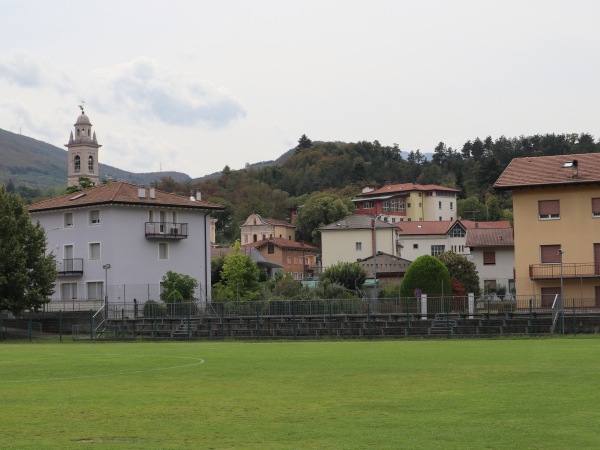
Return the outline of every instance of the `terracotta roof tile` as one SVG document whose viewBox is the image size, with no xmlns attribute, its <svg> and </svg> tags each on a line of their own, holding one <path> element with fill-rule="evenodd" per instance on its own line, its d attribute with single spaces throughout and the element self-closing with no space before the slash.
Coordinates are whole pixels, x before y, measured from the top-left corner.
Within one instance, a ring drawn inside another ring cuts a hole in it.
<svg viewBox="0 0 600 450">
<path fill-rule="evenodd" d="M 476 229 L 474 228 L 468 230 L 466 236 L 466 241 L 465 245 L 469 247 L 513 247 L 514 243 L 513 228 L 490 228 L 484 229 L 480 228 Z"/>
<path fill-rule="evenodd" d="M 354 214 L 320 228 L 320 230 L 329 230 L 352 229 L 371 229 L 373 226 L 373 216 L 362 214 Z M 394 228 L 394 224 L 382 221 L 377 218 L 376 228 Z"/>
<path fill-rule="evenodd" d="M 550 156 L 517 158 L 513 159 L 500 176 L 493 186 L 498 189 L 509 189 L 521 187 L 556 185 L 566 185 L 592 183 L 600 183 L 600 153 L 587 153 L 585 154 L 577 154 Z M 577 176 L 574 177 L 573 167 L 565 167 L 565 163 L 573 162 L 577 160 Z"/>
<path fill-rule="evenodd" d="M 294 225 L 289 222 L 285 220 L 269 218 L 262 218 L 263 221 L 271 225 L 274 225 L 283 226 L 295 228 L 295 225 Z"/>
<path fill-rule="evenodd" d="M 214 203 L 203 201 L 194 201 L 187 197 L 158 190 L 155 190 L 155 198 L 150 198 L 150 188 L 144 188 L 145 196 L 140 198 L 137 191 L 142 188 L 126 182 L 115 182 L 94 187 L 78 192 L 40 201 L 28 206 L 29 212 L 38 212 L 87 206 L 107 204 L 124 204 L 157 206 L 180 207 L 186 208 L 220 210 L 225 207 Z"/>
<path fill-rule="evenodd" d="M 396 222 L 395 226 L 397 226 L 400 230 L 400 235 L 440 235 L 448 233 L 456 223 L 461 224 L 466 230 L 480 228 L 480 229 L 493 228 L 512 228 L 509 221 L 477 222 L 460 219 L 461 220 L 443 221 L 408 221 Z"/>
<path fill-rule="evenodd" d="M 399 184 L 387 185 L 373 191 L 368 192 L 364 193 L 358 194 L 358 197 L 366 197 L 375 195 L 388 194 L 396 192 L 426 191 L 442 191 L 459 192 L 459 190 L 455 189 L 431 184 L 427 185 L 421 185 L 410 183 Z"/>
<path fill-rule="evenodd" d="M 290 240 L 282 238 L 273 237 L 248 244 L 243 244 L 242 249 L 260 248 L 268 244 L 268 243 L 272 243 L 277 246 L 281 248 L 288 249 L 305 250 L 309 252 L 317 252 L 318 248 L 304 243 Z"/>
</svg>

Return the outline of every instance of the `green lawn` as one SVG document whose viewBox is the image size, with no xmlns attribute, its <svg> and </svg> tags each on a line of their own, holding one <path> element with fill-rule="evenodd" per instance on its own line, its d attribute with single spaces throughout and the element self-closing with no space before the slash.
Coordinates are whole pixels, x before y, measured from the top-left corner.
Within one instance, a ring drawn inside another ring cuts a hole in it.
<svg viewBox="0 0 600 450">
<path fill-rule="evenodd" d="M 600 448 L 600 339 L 579 337 L 575 339 L 351 341 L 242 343 L 236 342 L 124 343 L 0 343 L 0 448 L 33 448 L 37 449 L 96 448 L 142 449 L 159 448 L 316 448 L 320 449 L 443 448 L 545 448 Z"/>
</svg>

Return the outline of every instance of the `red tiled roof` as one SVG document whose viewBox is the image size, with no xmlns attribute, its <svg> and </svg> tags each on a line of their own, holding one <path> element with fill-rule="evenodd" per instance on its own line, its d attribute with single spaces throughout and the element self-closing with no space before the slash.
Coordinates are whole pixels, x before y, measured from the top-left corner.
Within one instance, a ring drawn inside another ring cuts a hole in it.
<svg viewBox="0 0 600 450">
<path fill-rule="evenodd" d="M 557 185 L 567 185 L 591 183 L 600 183 L 600 153 L 587 153 L 585 154 L 577 154 L 550 156 L 517 158 L 513 159 L 500 176 L 494 185 L 497 189 L 509 189 L 523 187 Z M 577 176 L 574 177 L 573 167 L 564 167 L 566 163 L 572 162 L 577 160 Z"/>
<path fill-rule="evenodd" d="M 358 194 L 358 197 L 366 197 L 375 195 L 388 194 L 399 192 L 424 191 L 440 191 L 459 192 L 459 190 L 455 189 L 431 184 L 427 185 L 421 185 L 410 183 L 387 185 L 383 187 L 369 192 Z"/>
<path fill-rule="evenodd" d="M 465 245 L 469 247 L 510 247 L 514 246 L 513 228 L 474 228 L 468 230 L 466 236 L 466 241 Z"/>
<path fill-rule="evenodd" d="M 271 225 L 283 226 L 295 228 L 295 226 L 289 222 L 285 220 L 269 218 L 262 218 L 263 221 Z"/>
<path fill-rule="evenodd" d="M 466 230 L 475 229 L 481 229 L 500 228 L 504 229 L 511 228 L 510 222 L 506 221 L 482 222 L 474 222 L 474 221 L 459 219 L 461 220 L 441 221 L 408 221 L 396 222 L 395 224 L 400 230 L 400 235 L 440 235 L 448 233 L 456 223 L 460 223 Z"/>
<path fill-rule="evenodd" d="M 150 189 L 141 187 L 125 182 L 115 182 L 94 187 L 78 192 L 40 201 L 28 206 L 29 212 L 39 212 L 60 209 L 107 204 L 121 204 L 176 207 L 199 209 L 222 210 L 223 206 L 214 203 L 203 201 L 196 201 L 184 196 L 169 193 L 155 189 L 155 198 L 150 198 Z M 145 196 L 141 199 L 138 194 L 139 189 L 145 189 Z"/>
<path fill-rule="evenodd" d="M 280 248 L 285 249 L 305 250 L 308 252 L 318 252 L 318 248 L 304 243 L 290 240 L 282 238 L 272 237 L 270 238 L 247 244 L 245 244 L 241 247 L 244 249 L 256 248 L 260 248 L 268 244 L 268 243 L 272 243 Z"/>
</svg>

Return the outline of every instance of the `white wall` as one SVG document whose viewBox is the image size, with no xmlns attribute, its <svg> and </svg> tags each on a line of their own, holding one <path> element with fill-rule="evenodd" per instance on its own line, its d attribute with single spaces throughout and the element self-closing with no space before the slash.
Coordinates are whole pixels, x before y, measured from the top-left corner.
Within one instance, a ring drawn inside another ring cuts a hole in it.
<svg viewBox="0 0 600 450">
<path fill-rule="evenodd" d="M 322 267 L 326 268 L 334 264 L 341 262 L 353 262 L 373 255 L 373 241 L 372 243 L 373 230 L 369 229 L 341 229 L 339 230 L 321 230 L 322 256 Z M 396 228 L 390 228 L 376 229 L 376 251 L 396 255 L 395 234 Z M 359 251 L 356 250 L 356 242 L 360 242 L 362 249 Z"/>
</svg>

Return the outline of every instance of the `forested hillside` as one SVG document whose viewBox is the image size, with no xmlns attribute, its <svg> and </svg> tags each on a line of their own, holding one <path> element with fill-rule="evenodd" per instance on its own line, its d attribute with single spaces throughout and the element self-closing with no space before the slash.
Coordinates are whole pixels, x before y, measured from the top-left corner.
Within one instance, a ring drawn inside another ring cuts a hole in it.
<svg viewBox="0 0 600 450">
<path fill-rule="evenodd" d="M 164 177 L 157 186 L 165 190 L 187 193 L 193 190 L 201 190 L 204 199 L 226 205 L 226 210 L 219 215 L 218 239 L 229 243 L 239 235 L 239 226 L 250 213 L 255 212 L 267 217 L 288 219 L 291 209 L 303 204 L 309 196 L 317 192 L 329 192 L 347 200 L 358 194 L 364 186 L 380 187 L 392 183 L 415 182 L 419 184 L 437 184 L 460 189 L 459 214 L 475 220 L 511 219 L 511 201 L 508 193 L 495 192 L 492 185 L 510 161 L 517 157 L 596 152 L 600 151 L 600 145 L 590 134 L 549 134 L 515 138 L 476 138 L 465 143 L 461 149 L 454 149 L 441 142 L 437 145 L 430 160 L 426 159 L 420 151 L 411 151 L 405 159 L 399 146 L 383 146 L 376 142 L 340 143 L 301 143 L 292 155 L 280 164 L 234 171 L 226 167 L 219 178 L 206 180 L 201 183 L 179 183 Z"/>
</svg>

